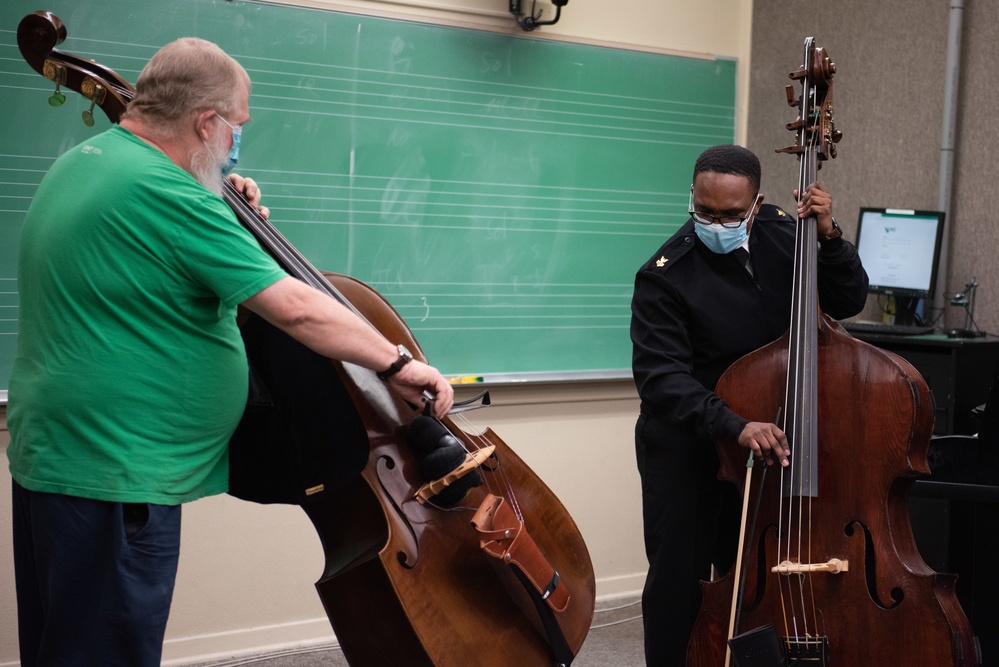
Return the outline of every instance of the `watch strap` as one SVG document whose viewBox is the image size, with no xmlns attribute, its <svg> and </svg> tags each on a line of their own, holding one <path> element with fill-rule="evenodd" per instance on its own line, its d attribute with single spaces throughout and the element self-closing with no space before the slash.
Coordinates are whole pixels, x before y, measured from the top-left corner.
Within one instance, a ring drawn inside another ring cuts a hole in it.
<svg viewBox="0 0 999 667">
<path fill-rule="evenodd" d="M 832 229 L 829 234 L 825 235 L 819 237 L 819 242 L 822 243 L 836 239 L 842 237 L 842 230 L 835 219 L 836 218 L 832 218 Z"/>
<path fill-rule="evenodd" d="M 377 373 L 377 377 L 383 381 L 387 380 L 396 374 L 407 364 L 413 360 L 413 356 L 406 347 L 400 344 L 397 348 L 399 355 L 396 361 L 386 369 Z"/>
</svg>

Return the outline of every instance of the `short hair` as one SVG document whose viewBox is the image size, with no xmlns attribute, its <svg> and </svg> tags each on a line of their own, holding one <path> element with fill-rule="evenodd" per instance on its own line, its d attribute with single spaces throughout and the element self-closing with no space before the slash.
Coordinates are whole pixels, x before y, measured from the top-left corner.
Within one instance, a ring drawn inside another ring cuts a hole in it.
<svg viewBox="0 0 999 667">
<path fill-rule="evenodd" d="M 223 117 L 236 114 L 239 97 L 234 91 L 250 90 L 250 79 L 244 68 L 214 43 L 202 39 L 189 37 L 176 40 L 162 47 L 143 68 L 136 83 L 136 94 L 121 118 L 132 118 L 148 124 L 155 133 L 172 134 L 177 123 L 194 113 L 213 108 Z"/>
<path fill-rule="evenodd" d="M 695 164 L 693 175 L 695 181 L 698 174 L 708 172 L 746 176 L 754 190 L 759 190 L 761 183 L 761 167 L 758 157 L 751 151 L 738 145 L 719 145 L 707 149 L 699 156 Z"/>
</svg>

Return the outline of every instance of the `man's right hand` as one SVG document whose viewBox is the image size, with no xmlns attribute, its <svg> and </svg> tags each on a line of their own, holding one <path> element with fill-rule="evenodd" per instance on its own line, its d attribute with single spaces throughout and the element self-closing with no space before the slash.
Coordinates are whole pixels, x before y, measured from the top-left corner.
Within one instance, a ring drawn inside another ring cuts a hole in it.
<svg viewBox="0 0 999 667">
<path fill-rule="evenodd" d="M 388 385 L 417 410 L 422 410 L 427 401 L 423 391 L 428 391 L 435 397 L 431 407 L 431 412 L 438 418 L 444 418 L 449 412 L 454 402 L 454 391 L 452 387 L 437 369 L 422 362 L 414 360 L 402 367 L 400 371 L 388 379 Z"/>
<path fill-rule="evenodd" d="M 789 465 L 790 450 L 785 433 L 774 424 L 761 422 L 749 422 L 738 436 L 738 444 L 743 447 L 751 449 L 756 457 L 765 459 L 768 465 L 778 461 L 785 467 Z"/>
</svg>

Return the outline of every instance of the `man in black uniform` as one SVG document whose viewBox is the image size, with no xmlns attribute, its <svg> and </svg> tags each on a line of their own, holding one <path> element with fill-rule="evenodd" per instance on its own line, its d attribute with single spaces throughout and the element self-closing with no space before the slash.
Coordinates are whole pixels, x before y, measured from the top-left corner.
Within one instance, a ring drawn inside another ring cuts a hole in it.
<svg viewBox="0 0 999 667">
<path fill-rule="evenodd" d="M 636 425 L 636 454 L 642 485 L 645 543 L 650 566 L 643 594 L 646 663 L 650 667 L 679 667 L 684 665 L 689 636 L 702 600 L 698 581 L 710 579 L 711 564 L 724 574 L 735 561 L 740 501 L 733 487 L 717 480 L 719 463 L 714 442 L 730 438 L 771 462 L 787 465 L 788 442 L 777 425 L 750 421 L 733 412 L 713 391 L 720 376 L 738 358 L 779 338 L 790 325 L 796 221 L 777 206 L 762 204 L 759 161 L 753 153 L 739 146 L 717 146 L 704 151 L 695 164 L 690 204 L 691 218 L 637 272 L 632 308 L 633 373 L 641 401 L 641 414 Z M 822 311 L 839 320 L 862 311 L 867 297 L 867 277 L 854 246 L 844 239 L 831 214 L 831 196 L 815 183 L 799 197 L 798 216 L 816 216 L 819 240 L 818 289 Z"/>
</svg>

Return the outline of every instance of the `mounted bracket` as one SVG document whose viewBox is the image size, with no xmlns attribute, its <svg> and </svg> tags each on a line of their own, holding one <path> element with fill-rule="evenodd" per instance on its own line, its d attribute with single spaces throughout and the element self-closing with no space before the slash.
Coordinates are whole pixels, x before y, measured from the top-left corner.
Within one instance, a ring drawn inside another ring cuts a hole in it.
<svg viewBox="0 0 999 667">
<path fill-rule="evenodd" d="M 522 10 L 522 0 L 509 0 L 509 10 L 514 16 L 517 22 L 524 31 L 532 31 L 538 26 L 555 24 L 559 20 L 561 8 L 567 4 L 568 0 L 551 0 L 551 4 L 555 6 L 556 10 L 554 18 L 550 20 L 540 20 L 541 16 L 541 10 L 536 10 L 537 0 L 531 0 L 532 5 L 530 14 L 525 16 Z"/>
</svg>

